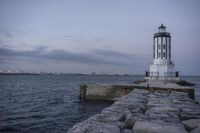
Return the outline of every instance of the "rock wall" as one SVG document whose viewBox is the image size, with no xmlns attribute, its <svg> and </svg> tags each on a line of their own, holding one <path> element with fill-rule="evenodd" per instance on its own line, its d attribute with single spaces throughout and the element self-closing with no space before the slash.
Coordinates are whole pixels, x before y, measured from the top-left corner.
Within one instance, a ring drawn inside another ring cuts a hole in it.
<svg viewBox="0 0 200 133">
<path fill-rule="evenodd" d="M 86 120 L 76 124 L 67 133 L 189 133 L 187 132 L 194 133 L 200 133 L 200 108 L 199 104 L 188 95 L 188 93 L 180 92 L 173 91 L 167 94 L 166 91 L 157 91 L 151 92 L 147 90 L 141 89 L 135 89 L 127 95 L 120 98 L 114 103 L 109 107 L 106 108 L 99 114 L 92 116 Z"/>
</svg>

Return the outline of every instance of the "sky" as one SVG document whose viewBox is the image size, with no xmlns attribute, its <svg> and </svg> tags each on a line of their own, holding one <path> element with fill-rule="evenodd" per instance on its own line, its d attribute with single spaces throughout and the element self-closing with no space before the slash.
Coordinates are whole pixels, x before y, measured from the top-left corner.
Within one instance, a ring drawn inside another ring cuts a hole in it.
<svg viewBox="0 0 200 133">
<path fill-rule="evenodd" d="M 199 52 L 200 48 L 200 0 L 108 0 L 14 0 L 0 0 L 0 70 L 14 70 L 32 72 L 54 72 L 77 73 L 117 73 L 144 74 L 145 70 L 148 70 L 149 65 L 153 60 L 153 35 L 158 29 L 162 22 L 167 27 L 167 31 L 171 33 L 172 41 L 172 60 L 182 75 L 200 75 L 200 56 Z"/>
</svg>

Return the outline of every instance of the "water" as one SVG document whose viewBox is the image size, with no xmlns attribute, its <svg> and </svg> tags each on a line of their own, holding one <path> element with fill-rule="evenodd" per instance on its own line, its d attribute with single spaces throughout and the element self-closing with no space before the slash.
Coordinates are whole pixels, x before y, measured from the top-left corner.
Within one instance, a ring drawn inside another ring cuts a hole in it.
<svg viewBox="0 0 200 133">
<path fill-rule="evenodd" d="M 33 132 L 42 133 L 55 132 L 64 133 L 74 124 L 87 118 L 92 115 L 100 112 L 104 108 L 112 104 L 112 102 L 94 101 L 86 102 L 79 100 L 79 88 L 80 84 L 89 83 L 131 83 L 138 79 L 143 79 L 143 76 L 126 76 L 90 75 L 12 75 L 0 75 L 0 132 L 28 132 L 32 133 Z M 200 99 L 200 77 L 193 77 L 189 76 L 187 77 L 182 77 L 182 78 L 196 83 L 196 89 L 197 99 Z"/>
<path fill-rule="evenodd" d="M 89 83 L 130 83 L 139 78 L 141 79 L 143 77 L 127 76 L 111 76 L 69 75 L 8 75 L 1 75 L 0 78 L 0 132 L 39 132 L 43 133 L 48 132 L 65 132 L 74 124 L 80 121 L 85 119 L 90 116 L 99 112 L 104 108 L 110 105 L 111 102 L 102 102 L 96 101 L 89 102 L 79 101 L 79 88 L 80 84 Z"/>
</svg>

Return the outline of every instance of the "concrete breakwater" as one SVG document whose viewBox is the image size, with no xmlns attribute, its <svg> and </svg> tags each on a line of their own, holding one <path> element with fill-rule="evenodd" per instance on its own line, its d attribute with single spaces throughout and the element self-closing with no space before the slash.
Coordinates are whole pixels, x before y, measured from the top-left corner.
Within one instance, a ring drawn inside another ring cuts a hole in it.
<svg viewBox="0 0 200 133">
<path fill-rule="evenodd" d="M 67 132 L 70 133 L 189 133 L 200 133 L 200 107 L 198 103 L 192 98 L 191 93 L 191 87 L 189 92 L 185 90 L 182 92 L 180 90 L 176 91 L 177 88 L 173 88 L 172 90 L 166 89 L 154 89 L 156 90 L 148 89 L 143 89 L 133 88 L 128 94 L 117 99 L 117 101 L 115 97 L 115 102 L 109 107 L 103 109 L 101 113 L 96 115 L 92 116 L 86 120 L 76 124 Z M 164 86 L 159 86 L 165 88 Z"/>
<path fill-rule="evenodd" d="M 163 81 L 149 80 L 148 82 L 144 82 L 137 84 L 117 84 L 113 85 L 103 84 L 95 84 L 81 85 L 80 88 L 80 97 L 81 99 L 92 100 L 105 100 L 114 101 L 118 99 L 120 97 L 129 93 L 136 88 L 143 89 L 147 89 L 151 92 L 158 91 L 162 91 L 166 93 L 169 93 L 174 91 L 179 92 L 183 92 L 188 93 L 191 98 L 194 99 L 194 89 L 190 87 L 186 86 L 180 86 L 174 83 Z"/>
</svg>

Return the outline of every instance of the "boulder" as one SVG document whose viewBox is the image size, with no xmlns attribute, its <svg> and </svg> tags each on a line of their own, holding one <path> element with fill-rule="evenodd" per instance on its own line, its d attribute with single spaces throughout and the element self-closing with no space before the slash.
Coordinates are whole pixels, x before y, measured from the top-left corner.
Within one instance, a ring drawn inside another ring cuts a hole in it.
<svg viewBox="0 0 200 133">
<path fill-rule="evenodd" d="M 128 129 L 123 129 L 122 128 L 121 133 L 132 133 L 132 130 Z"/>
<path fill-rule="evenodd" d="M 181 114 L 180 115 L 180 119 L 183 120 L 196 119 L 200 119 L 200 107 L 198 106 L 194 107 L 188 108 L 182 108 Z"/>
<path fill-rule="evenodd" d="M 195 128 L 200 127 L 200 119 L 190 119 L 188 120 L 182 121 L 182 122 L 186 128 L 187 130 L 191 130 Z"/>
<path fill-rule="evenodd" d="M 115 102 L 112 106 L 118 106 L 129 109 L 129 110 L 133 110 L 137 108 L 137 109 L 141 109 L 141 111 L 144 110 L 146 110 L 146 108 L 145 104 L 139 101 L 131 101 L 133 102 L 129 101 L 119 101 Z"/>
<path fill-rule="evenodd" d="M 136 121 L 135 125 L 133 127 L 132 131 L 135 133 L 188 133 L 185 129 L 183 125 L 181 124 L 174 124 L 162 122 L 156 121 Z"/>
<path fill-rule="evenodd" d="M 126 127 L 131 129 L 135 123 L 137 119 L 137 117 L 132 115 L 133 114 L 127 114 L 126 116 L 125 123 Z"/>
<path fill-rule="evenodd" d="M 124 115 L 130 113 L 130 110 L 126 108 L 118 106 L 109 106 L 111 107 L 106 107 L 108 108 L 103 109 L 101 113 L 105 113 L 103 114 L 110 113 L 118 113 L 119 115 L 119 113 Z"/>
<path fill-rule="evenodd" d="M 92 116 L 85 121 L 93 122 L 94 123 L 99 122 L 112 125 L 116 125 L 121 129 L 126 128 L 127 127 L 125 123 L 120 121 L 121 119 L 122 118 L 118 117 L 106 114 L 97 114 L 93 116 Z"/>
<path fill-rule="evenodd" d="M 150 93 L 148 96 L 148 98 L 158 98 L 158 96 L 154 95 L 156 94 Z"/>
<path fill-rule="evenodd" d="M 85 121 L 80 123 L 79 123 L 75 125 L 69 130 L 68 131 L 67 133 L 120 133 L 120 130 L 118 126 L 116 125 L 105 123 L 95 122 L 91 122 Z"/>
<path fill-rule="evenodd" d="M 152 120 L 161 120 L 165 122 L 170 122 L 175 123 L 180 122 L 180 120 L 178 114 L 171 112 L 158 112 L 160 111 L 157 112 L 149 110 L 145 113 L 147 119 Z"/>
<path fill-rule="evenodd" d="M 110 106 L 112 107 L 108 107 L 103 110 L 100 114 L 95 114 L 97 115 L 91 116 L 88 120 L 88 121 L 99 122 L 111 124 L 113 124 L 117 125 L 120 129 L 125 127 L 125 124 L 121 122 L 124 122 L 125 120 L 125 118 L 126 114 L 131 113 L 128 109 L 119 107 L 117 106 Z"/>
<path fill-rule="evenodd" d="M 190 133 L 200 133 L 200 127 L 196 128 L 189 132 Z"/>
<path fill-rule="evenodd" d="M 122 114 L 118 114 L 114 113 L 114 114 L 109 113 L 111 114 L 107 113 L 106 114 L 100 113 L 102 114 L 97 114 L 89 118 L 89 120 L 93 121 L 102 122 L 106 122 L 104 123 L 109 122 L 114 122 L 121 121 L 125 118 L 124 117 Z"/>
<path fill-rule="evenodd" d="M 166 105 L 167 106 L 159 107 L 161 106 L 157 107 L 152 107 L 151 110 L 158 112 L 173 112 L 178 114 L 180 112 L 180 108 L 175 107 Z"/>
<path fill-rule="evenodd" d="M 148 106 L 148 108 L 155 107 L 163 107 L 167 106 L 172 105 L 172 103 L 171 99 L 167 98 L 148 98 L 147 108 Z"/>
</svg>

